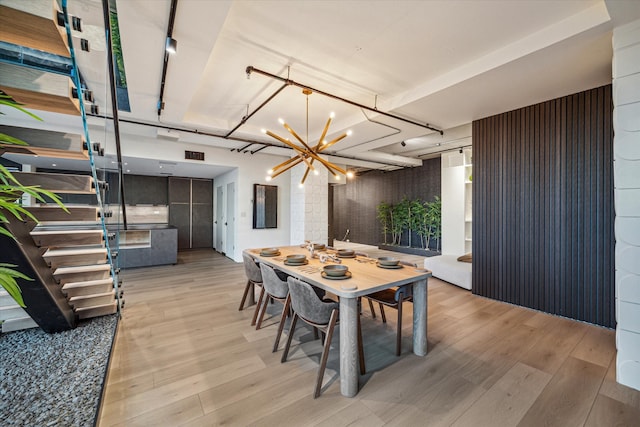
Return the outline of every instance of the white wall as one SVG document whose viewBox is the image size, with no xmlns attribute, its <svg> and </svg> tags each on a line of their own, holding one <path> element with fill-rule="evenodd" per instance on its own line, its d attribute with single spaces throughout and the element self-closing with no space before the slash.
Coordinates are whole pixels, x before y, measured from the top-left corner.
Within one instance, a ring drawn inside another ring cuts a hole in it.
<svg viewBox="0 0 640 427">
<path fill-rule="evenodd" d="M 256 155 L 250 156 L 245 156 L 245 160 L 239 164 L 237 169 L 214 179 L 214 188 L 223 185 L 226 189 L 226 183 L 236 181 L 236 204 L 235 208 L 236 218 L 235 250 L 231 254 L 227 248 L 227 256 L 238 262 L 242 262 L 242 251 L 249 248 L 253 248 L 289 245 L 290 237 L 290 180 L 286 173 L 267 183 L 265 180 L 266 172 L 269 168 L 282 161 L 280 157 L 270 156 L 260 156 Z M 255 183 L 273 185 L 278 186 L 278 198 L 277 229 L 253 229 L 253 187 Z"/>
<path fill-rule="evenodd" d="M 613 69 L 614 176 L 616 254 L 616 315 L 617 325 L 616 334 L 617 360 L 616 369 L 618 382 L 640 390 L 640 267 L 638 263 L 640 259 L 640 20 L 614 29 L 613 46 L 614 50 Z"/>
</svg>

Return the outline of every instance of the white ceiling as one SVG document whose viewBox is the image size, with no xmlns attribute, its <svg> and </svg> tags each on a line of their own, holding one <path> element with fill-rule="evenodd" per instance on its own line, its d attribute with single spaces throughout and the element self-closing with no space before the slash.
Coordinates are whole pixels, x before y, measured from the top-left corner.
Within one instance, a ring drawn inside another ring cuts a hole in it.
<svg viewBox="0 0 640 427">
<path fill-rule="evenodd" d="M 178 54 L 170 56 L 165 83 L 164 110 L 159 118 L 157 110 L 171 0 L 117 1 L 119 24 L 132 112 L 119 114 L 121 119 L 224 135 L 284 84 L 254 72 L 248 78 L 245 69 L 251 66 L 337 96 L 444 130 L 495 114 L 609 83 L 611 79 L 611 36 L 613 26 L 640 18 L 640 3 L 636 0 L 559 0 L 333 1 L 224 1 L 178 0 L 173 36 L 178 41 Z M 427 154 L 439 151 L 438 135 L 427 129 L 390 118 L 315 93 L 308 97 L 308 138 L 315 144 L 331 110 L 336 114 L 329 131 L 329 138 L 351 129 L 354 134 L 334 146 L 333 154 L 364 160 L 369 167 L 387 168 L 391 165 L 416 165 Z M 291 84 L 232 134 L 236 138 L 280 144 L 259 131 L 264 128 L 286 137 L 287 133 L 276 120 L 282 116 L 303 138 L 307 136 L 306 100 L 300 88 Z M 70 1 L 70 11 L 85 19 L 86 33 L 95 35 L 90 56 L 80 52 L 81 69 L 103 113 L 111 114 L 105 83 L 104 38 L 100 33 L 101 5 L 100 0 Z M 237 149 L 248 144 L 242 141 L 208 138 L 197 143 Z M 286 154 L 288 150 L 267 147 L 261 153 Z M 189 132 L 179 132 L 181 141 L 190 139 Z M 411 140 L 404 148 L 399 142 Z"/>
</svg>

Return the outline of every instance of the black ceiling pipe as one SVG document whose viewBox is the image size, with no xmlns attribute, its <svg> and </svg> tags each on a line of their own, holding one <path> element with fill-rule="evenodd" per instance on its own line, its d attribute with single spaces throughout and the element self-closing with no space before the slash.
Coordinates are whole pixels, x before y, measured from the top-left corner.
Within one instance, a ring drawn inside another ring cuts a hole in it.
<svg viewBox="0 0 640 427">
<path fill-rule="evenodd" d="M 273 79 L 285 82 L 286 85 L 293 85 L 305 89 L 311 90 L 311 91 L 348 104 L 364 109 L 407 123 L 434 131 L 443 134 L 442 130 L 433 127 L 428 124 L 424 124 L 389 113 L 377 110 L 377 108 L 373 108 L 323 91 L 318 90 L 309 86 L 299 83 L 287 78 L 281 77 L 265 71 L 256 68 L 252 66 L 248 66 L 246 69 L 247 76 L 254 72 L 269 77 Z"/>
<path fill-rule="evenodd" d="M 223 138 L 229 138 L 232 133 L 233 133 L 240 127 L 250 118 L 257 112 L 261 109 L 281 92 L 284 88 L 289 85 L 285 83 L 259 106 L 255 110 L 249 114 L 244 116 L 239 124 L 229 131 Z"/>
<path fill-rule="evenodd" d="M 210 132 L 200 131 L 196 129 L 190 129 L 174 127 L 157 123 L 149 123 L 128 119 L 120 118 L 120 122 L 165 129 L 190 133 L 200 135 L 215 137 L 224 139 L 224 135 L 215 134 Z M 333 154 L 325 153 L 333 157 L 351 160 L 365 161 L 382 165 L 402 168 L 413 167 L 405 165 L 385 162 L 386 161 L 374 160 L 366 160 L 358 159 L 354 156 L 348 156 L 335 153 Z M 228 140 L 237 141 L 259 145 L 267 147 L 271 147 L 292 150 L 290 147 L 269 142 L 258 141 L 239 137 L 229 137 Z M 88 114 L 89 116 L 96 117 L 103 119 L 112 119 L 111 117 L 100 115 Z"/>
</svg>

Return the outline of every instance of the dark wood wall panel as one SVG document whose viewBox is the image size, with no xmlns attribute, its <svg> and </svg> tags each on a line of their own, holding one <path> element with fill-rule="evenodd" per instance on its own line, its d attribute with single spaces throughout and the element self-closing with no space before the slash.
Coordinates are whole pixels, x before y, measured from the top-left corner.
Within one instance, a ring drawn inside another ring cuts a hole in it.
<svg viewBox="0 0 640 427">
<path fill-rule="evenodd" d="M 612 154 L 613 141 L 611 85 L 609 85 L 473 122 L 474 172 L 473 199 L 473 292 L 480 295 L 608 327 L 615 327 L 613 172 Z"/>
<path fill-rule="evenodd" d="M 328 238 L 343 239 L 347 229 L 350 230 L 348 237 L 351 241 L 366 244 L 377 245 L 383 242 L 383 238 L 380 224 L 377 218 L 377 206 L 380 202 L 397 203 L 405 196 L 410 199 L 419 198 L 426 201 L 432 201 L 435 196 L 440 196 L 441 180 L 441 171 L 440 158 L 424 160 L 422 167 L 412 168 L 389 172 L 373 171 L 359 176 L 343 185 L 334 185 L 333 198 L 333 221 L 332 225 L 333 235 Z M 401 243 L 407 245 L 406 235 Z"/>
</svg>

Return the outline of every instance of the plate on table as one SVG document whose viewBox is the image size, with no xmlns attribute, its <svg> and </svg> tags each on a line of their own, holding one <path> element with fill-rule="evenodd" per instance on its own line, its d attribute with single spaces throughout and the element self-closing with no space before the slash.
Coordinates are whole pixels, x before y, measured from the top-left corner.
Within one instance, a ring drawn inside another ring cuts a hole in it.
<svg viewBox="0 0 640 427">
<path fill-rule="evenodd" d="M 346 272 L 345 275 L 339 276 L 332 276 L 328 275 L 323 271 L 322 270 L 321 275 L 322 277 L 326 279 L 333 280 L 341 280 L 348 279 L 352 277 L 352 273 L 349 271 Z"/>
<path fill-rule="evenodd" d="M 278 250 L 278 252 L 270 252 L 268 253 L 260 252 L 260 255 L 266 257 L 272 257 L 279 256 L 281 254 Z"/>
<path fill-rule="evenodd" d="M 308 264 L 308 260 L 304 260 L 304 262 L 292 262 L 285 260 L 284 263 L 285 265 L 290 266 L 300 266 Z"/>
<path fill-rule="evenodd" d="M 376 264 L 377 267 L 387 269 L 398 269 L 403 268 L 403 265 L 397 264 L 399 265 L 383 265 L 378 262 Z"/>
<path fill-rule="evenodd" d="M 346 255 L 340 254 L 338 251 L 337 256 L 340 258 L 356 258 L 356 255 L 354 254 L 348 255 L 344 254 Z"/>
</svg>

